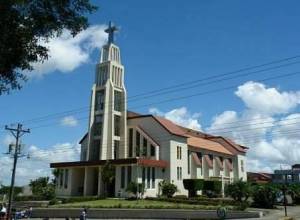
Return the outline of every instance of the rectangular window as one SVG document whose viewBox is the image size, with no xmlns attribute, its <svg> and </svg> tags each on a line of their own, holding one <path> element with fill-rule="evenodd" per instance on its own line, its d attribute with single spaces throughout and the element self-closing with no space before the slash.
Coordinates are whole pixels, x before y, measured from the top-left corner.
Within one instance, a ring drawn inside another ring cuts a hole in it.
<svg viewBox="0 0 300 220">
<path fill-rule="evenodd" d="M 120 132 L 121 128 L 120 129 L 121 123 L 120 125 L 121 121 L 121 117 L 118 115 L 114 115 L 114 135 L 116 136 L 120 136 Z"/>
<path fill-rule="evenodd" d="M 140 155 L 140 133 L 138 132 L 136 132 L 136 156 L 139 157 Z"/>
<path fill-rule="evenodd" d="M 182 148 L 179 146 L 177 146 L 177 159 L 179 159 L 179 161 L 182 157 Z"/>
<path fill-rule="evenodd" d="M 153 156 L 154 157 L 156 152 L 154 151 L 156 151 L 155 146 L 151 145 L 150 146 L 151 156 Z"/>
<path fill-rule="evenodd" d="M 131 127 L 129 130 L 129 153 L 128 151 L 129 157 L 131 157 L 133 156 L 133 130 Z"/>
<path fill-rule="evenodd" d="M 152 188 L 155 188 L 155 167 L 152 167 Z"/>
<path fill-rule="evenodd" d="M 64 186 L 63 185 L 64 171 L 65 170 L 60 170 L 60 187 Z"/>
<path fill-rule="evenodd" d="M 121 188 L 123 189 L 125 186 L 125 168 L 123 165 L 121 168 Z"/>
<path fill-rule="evenodd" d="M 104 90 L 100 90 L 102 91 L 97 91 L 96 94 L 95 105 L 95 109 L 96 111 L 100 111 L 104 109 Z"/>
<path fill-rule="evenodd" d="M 182 180 L 182 167 L 177 167 L 177 180 Z"/>
<path fill-rule="evenodd" d="M 241 171 L 244 172 L 244 162 L 245 161 L 241 160 Z"/>
<path fill-rule="evenodd" d="M 190 174 L 190 169 L 191 165 L 190 162 L 191 164 L 190 158 L 191 160 L 190 156 L 191 158 L 191 153 L 189 149 L 187 153 L 188 157 L 188 174 Z"/>
<path fill-rule="evenodd" d="M 142 167 L 142 183 L 146 188 L 145 184 L 146 172 L 146 171 L 145 167 Z"/>
<path fill-rule="evenodd" d="M 102 130 L 103 116 L 101 115 L 97 115 L 95 116 L 94 131 L 94 136 L 101 136 L 102 132 Z"/>
<path fill-rule="evenodd" d="M 64 184 L 64 188 L 68 188 L 68 182 L 69 176 L 68 178 L 69 173 L 68 169 L 65 169 L 65 177 Z"/>
<path fill-rule="evenodd" d="M 114 93 L 114 110 L 116 111 L 120 111 L 118 112 L 122 111 L 122 103 L 123 105 L 122 100 L 122 93 L 118 91 L 115 90 Z"/>
<path fill-rule="evenodd" d="M 89 156 L 90 160 L 94 161 L 99 160 L 100 154 L 100 146 L 101 140 L 94 140 L 93 142 L 92 151 L 91 151 Z"/>
<path fill-rule="evenodd" d="M 150 183 L 151 179 L 151 175 L 150 171 L 151 173 L 151 168 L 149 167 L 147 167 L 147 188 L 150 188 L 150 185 L 151 181 Z"/>
<path fill-rule="evenodd" d="M 119 151 L 120 141 L 116 140 L 114 140 L 114 159 L 118 159 L 119 157 Z"/>
<path fill-rule="evenodd" d="M 146 138 L 143 138 L 143 150 L 142 154 L 143 156 L 147 156 L 147 142 Z"/>
<path fill-rule="evenodd" d="M 133 167 L 129 166 L 127 168 L 127 187 L 128 185 L 131 181 L 132 172 L 132 168 Z"/>
</svg>

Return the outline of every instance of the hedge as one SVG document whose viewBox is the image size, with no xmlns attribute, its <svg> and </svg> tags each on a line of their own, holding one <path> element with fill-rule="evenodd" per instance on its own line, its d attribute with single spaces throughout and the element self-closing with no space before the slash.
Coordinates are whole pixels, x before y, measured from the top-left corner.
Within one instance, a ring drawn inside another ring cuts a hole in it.
<svg viewBox="0 0 300 220">
<path fill-rule="evenodd" d="M 211 194 L 217 194 L 217 195 L 221 194 L 222 188 L 222 183 L 221 181 L 207 180 L 208 181 L 204 181 L 203 185 L 203 189 L 205 193 L 209 196 L 211 196 Z"/>
<path fill-rule="evenodd" d="M 70 203 L 80 202 L 91 201 L 96 200 L 103 199 L 103 198 L 95 196 L 89 196 L 85 197 L 78 197 L 62 198 L 58 198 L 59 201 L 60 199 L 63 204 Z"/>
<path fill-rule="evenodd" d="M 201 190 L 203 189 L 204 181 L 203 179 L 184 179 L 183 182 L 184 188 L 189 191 L 189 197 L 195 197 L 197 193 L 197 191 Z"/>
<path fill-rule="evenodd" d="M 159 201 L 170 202 L 187 204 L 196 205 L 212 205 L 216 206 L 221 205 L 233 206 L 237 206 L 240 204 L 235 201 L 231 199 L 215 198 L 210 198 L 198 197 L 190 199 L 178 198 L 173 198 L 159 197 L 161 198 L 153 197 L 147 197 L 145 198 L 146 200 Z"/>
</svg>

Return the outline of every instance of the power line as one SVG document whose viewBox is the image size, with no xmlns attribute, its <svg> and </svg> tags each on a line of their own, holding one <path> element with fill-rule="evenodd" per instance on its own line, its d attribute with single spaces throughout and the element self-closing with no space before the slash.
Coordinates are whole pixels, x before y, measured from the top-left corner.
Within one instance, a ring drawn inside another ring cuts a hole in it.
<svg viewBox="0 0 300 220">
<path fill-rule="evenodd" d="M 230 75 L 241 72 L 265 66 L 283 62 L 290 60 L 292 60 L 300 57 L 300 56 L 292 56 L 294 57 L 290 57 L 270 62 L 259 65 L 254 66 L 240 69 L 235 71 L 232 71 L 227 73 L 214 75 L 214 76 L 203 78 L 201 79 L 179 84 L 148 92 L 139 94 L 139 95 L 132 96 L 132 98 L 135 98 L 139 96 L 144 95 L 155 92 L 164 91 L 167 89 L 169 89 L 177 87 L 177 91 L 179 87 L 184 85 L 193 84 L 194 84 L 198 82 L 202 82 L 206 80 L 214 79 L 220 77 Z M 89 108 L 89 106 L 85 106 L 87 107 L 83 107 L 71 110 L 50 114 L 43 116 L 23 121 L 21 122 L 24 123 L 33 122 L 37 120 L 49 118 L 48 117 L 58 116 L 62 114 L 70 114 L 75 113 L 78 111 L 85 111 L 86 108 Z M 290 65 L 293 65 L 300 62 L 293 62 L 295 63 L 285 64 L 265 69 L 252 72 L 252 73 L 256 73 L 279 68 Z M 184 89 L 187 89 L 196 86 L 191 86 Z M 235 77 L 232 77 L 228 79 L 231 79 Z M 172 91 L 168 91 L 169 94 Z M 219 81 L 216 82 L 220 82 L 220 79 Z M 131 97 L 127 98 L 130 99 L 130 98 Z M 249 74 L 251 73 L 246 73 Z M 209 82 L 212 83 L 214 82 Z"/>
<path fill-rule="evenodd" d="M 173 98 L 168 99 L 156 102 L 154 102 L 147 104 L 136 106 L 132 108 L 137 109 L 147 107 L 154 105 L 157 105 L 170 102 L 179 100 L 186 99 L 193 97 L 205 95 L 219 92 L 224 91 L 235 88 L 239 85 L 233 85 L 231 86 L 225 87 L 218 89 L 211 90 L 198 93 L 196 93 L 184 96 Z M 279 75 L 274 76 L 262 79 L 263 80 L 259 80 L 256 82 L 264 82 L 272 80 L 277 79 L 288 77 L 295 75 L 300 74 L 300 72 L 293 72 L 291 73 L 290 73 Z M 49 120 L 47 116 L 46 118 L 41 118 L 39 122 Z M 60 113 L 56 113 L 52 115 L 58 118 Z M 73 110 L 70 110 L 72 111 L 66 111 L 63 113 L 67 112 L 69 113 L 71 112 L 75 113 L 77 111 Z M 86 110 L 81 110 L 78 113 L 85 111 L 88 111 Z M 112 113 L 111 112 L 111 111 L 107 113 L 108 114 Z"/>
</svg>

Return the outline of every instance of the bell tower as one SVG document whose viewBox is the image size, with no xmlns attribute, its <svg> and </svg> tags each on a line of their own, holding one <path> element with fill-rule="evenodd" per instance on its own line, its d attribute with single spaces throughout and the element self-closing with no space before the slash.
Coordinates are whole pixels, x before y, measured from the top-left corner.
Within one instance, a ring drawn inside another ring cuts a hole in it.
<svg viewBox="0 0 300 220">
<path fill-rule="evenodd" d="M 127 113 L 126 92 L 124 84 L 124 67 L 121 63 L 120 50 L 118 46 L 114 44 L 114 33 L 119 29 L 110 22 L 109 25 L 105 31 L 108 35 L 108 41 L 102 48 L 100 61 L 96 66 L 95 81 L 92 88 L 89 125 L 88 141 L 87 160 L 102 160 L 124 158 L 126 157 L 127 147 L 126 129 L 127 125 Z"/>
</svg>

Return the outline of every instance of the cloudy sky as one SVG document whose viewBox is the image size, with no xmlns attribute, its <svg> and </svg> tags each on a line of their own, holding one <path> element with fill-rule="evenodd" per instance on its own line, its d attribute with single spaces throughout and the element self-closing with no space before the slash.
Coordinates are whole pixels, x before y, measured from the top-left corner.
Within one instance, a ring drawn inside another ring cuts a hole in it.
<svg viewBox="0 0 300 220">
<path fill-rule="evenodd" d="M 27 73 L 29 80 L 21 91 L 15 91 L 8 95 L 0 96 L 0 154 L 0 182 L 8 184 L 11 173 L 11 158 L 3 154 L 13 139 L 4 129 L 4 125 L 9 125 L 16 122 L 22 122 L 25 128 L 30 128 L 32 133 L 23 135 L 24 153 L 30 153 L 30 159 L 22 158 L 18 161 L 17 184 L 21 185 L 38 176 L 50 175 L 49 162 L 78 160 L 80 151 L 78 142 L 87 130 L 87 122 L 90 91 L 94 78 L 95 66 L 100 56 L 99 50 L 105 42 L 107 37 L 104 31 L 107 21 L 112 20 L 121 28 L 115 40 L 121 49 L 122 62 L 125 67 L 125 74 L 129 109 L 137 112 L 161 115 L 179 124 L 210 133 L 227 136 L 249 147 L 248 158 L 248 170 L 270 172 L 279 166 L 298 162 L 300 158 L 300 107 L 299 69 L 300 65 L 299 40 L 300 31 L 297 27 L 300 16 L 298 12 L 299 1 L 280 2 L 255 0 L 246 2 L 234 0 L 226 1 L 191 1 L 187 2 L 176 0 L 171 2 L 155 0 L 147 2 L 135 0 L 127 1 L 111 0 L 101 2 L 99 11 L 90 16 L 90 27 L 74 38 L 66 31 L 58 38 L 51 40 L 46 44 L 50 52 L 50 59 L 42 64 L 34 64 L 35 71 Z"/>
</svg>

